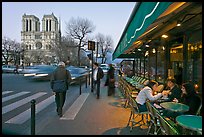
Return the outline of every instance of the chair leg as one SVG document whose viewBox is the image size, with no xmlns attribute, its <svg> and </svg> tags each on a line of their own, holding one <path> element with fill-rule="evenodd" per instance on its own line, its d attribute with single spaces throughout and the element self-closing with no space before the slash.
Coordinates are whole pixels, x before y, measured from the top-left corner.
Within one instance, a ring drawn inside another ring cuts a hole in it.
<svg viewBox="0 0 204 137">
<path fill-rule="evenodd" d="M 126 108 L 127 102 L 128 104 L 127 98 L 125 101 L 124 108 Z"/>
<path fill-rule="evenodd" d="M 133 114 L 132 111 L 131 111 L 129 119 L 126 127 L 128 127 Z"/>
<path fill-rule="evenodd" d="M 150 123 L 148 128 L 147 135 L 152 135 L 150 131 L 152 130 L 152 128 L 153 124 L 151 123 Z"/>
</svg>

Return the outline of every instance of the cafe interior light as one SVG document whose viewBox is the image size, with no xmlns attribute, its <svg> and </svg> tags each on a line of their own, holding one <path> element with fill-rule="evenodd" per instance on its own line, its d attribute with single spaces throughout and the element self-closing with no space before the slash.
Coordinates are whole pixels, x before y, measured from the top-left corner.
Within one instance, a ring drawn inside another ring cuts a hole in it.
<svg viewBox="0 0 204 137">
<path fill-rule="evenodd" d="M 181 26 L 181 21 L 177 21 L 177 25 L 175 26 Z"/>
<path fill-rule="evenodd" d="M 181 23 L 177 23 L 176 27 L 177 25 L 178 27 L 181 26 Z"/>
<path fill-rule="evenodd" d="M 147 50 L 145 53 L 145 57 L 149 55 L 149 52 Z"/>
<path fill-rule="evenodd" d="M 167 38 L 169 36 L 164 34 L 160 37 L 165 38 Z"/>
<path fill-rule="evenodd" d="M 147 45 L 146 43 L 145 47 L 149 47 L 148 43 Z"/>
<path fill-rule="evenodd" d="M 152 50 L 152 53 L 156 53 L 156 51 L 154 47 Z"/>
<path fill-rule="evenodd" d="M 199 48 L 202 48 L 202 44 L 201 45 L 200 43 Z"/>
</svg>

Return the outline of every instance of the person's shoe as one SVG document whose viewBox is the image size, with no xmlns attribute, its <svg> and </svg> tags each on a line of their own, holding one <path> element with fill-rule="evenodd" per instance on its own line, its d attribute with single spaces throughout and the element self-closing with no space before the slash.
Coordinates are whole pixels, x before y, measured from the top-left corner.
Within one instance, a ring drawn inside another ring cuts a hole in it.
<svg viewBox="0 0 204 137">
<path fill-rule="evenodd" d="M 62 117 L 62 113 L 58 115 L 60 116 L 58 117 Z"/>
<path fill-rule="evenodd" d="M 99 96 L 97 96 L 97 99 L 99 99 Z"/>
<path fill-rule="evenodd" d="M 59 107 L 58 112 L 59 117 L 62 117 L 62 108 L 61 110 Z"/>
</svg>

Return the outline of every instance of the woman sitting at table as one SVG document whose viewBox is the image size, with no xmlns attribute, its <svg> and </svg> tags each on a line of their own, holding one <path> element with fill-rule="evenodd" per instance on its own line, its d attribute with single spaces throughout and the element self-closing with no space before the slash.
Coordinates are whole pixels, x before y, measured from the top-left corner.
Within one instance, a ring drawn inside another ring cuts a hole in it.
<svg viewBox="0 0 204 137">
<path fill-rule="evenodd" d="M 146 104 L 146 102 L 147 100 L 154 101 L 158 99 L 167 94 L 164 90 L 162 93 L 158 93 L 157 95 L 153 95 L 154 91 L 157 91 L 158 83 L 156 81 L 152 80 L 151 80 L 138 94 L 136 98 L 136 101 L 138 105 L 139 110 L 142 112 L 143 112 L 147 111 Z"/>
<path fill-rule="evenodd" d="M 196 113 L 201 103 L 201 99 L 200 98 L 196 92 L 194 88 L 193 84 L 192 84 L 188 82 L 189 83 L 183 83 L 181 89 L 182 90 L 181 99 L 174 98 L 174 100 L 172 101 L 182 103 L 188 105 L 189 107 L 189 111 L 184 113 L 187 114 L 196 115 Z"/>
</svg>

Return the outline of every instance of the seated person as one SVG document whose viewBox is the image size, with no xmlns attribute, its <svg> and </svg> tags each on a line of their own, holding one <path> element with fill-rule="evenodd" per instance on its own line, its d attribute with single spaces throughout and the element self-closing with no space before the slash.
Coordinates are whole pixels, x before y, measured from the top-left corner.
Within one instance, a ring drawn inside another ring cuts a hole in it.
<svg viewBox="0 0 204 137">
<path fill-rule="evenodd" d="M 158 99 L 164 95 L 166 94 L 166 92 L 158 93 L 157 95 L 153 95 L 153 92 L 156 91 L 157 91 L 158 83 L 155 81 L 151 80 L 138 94 L 136 98 L 136 101 L 138 105 L 140 111 L 143 112 L 147 111 L 146 104 L 146 102 L 147 100 L 154 101 Z"/>
<path fill-rule="evenodd" d="M 174 98 L 178 98 L 176 99 L 180 100 L 182 91 L 181 90 L 177 84 L 176 85 L 176 81 L 175 78 L 170 77 L 170 78 L 167 79 L 167 87 L 170 89 L 168 95 L 168 101 L 171 101 L 172 102 Z"/>
<path fill-rule="evenodd" d="M 193 84 L 189 83 L 183 83 L 181 88 L 182 92 L 181 99 L 179 100 L 176 98 L 175 97 L 173 101 L 176 102 L 182 103 L 188 105 L 189 107 L 189 111 L 187 112 L 185 112 L 185 114 L 196 115 L 196 111 L 197 112 L 199 107 L 201 103 L 201 99 L 200 98 L 196 92 L 194 88 Z"/>
<path fill-rule="evenodd" d="M 122 76 L 124 75 L 123 69 L 123 65 L 121 63 L 120 69 L 117 71 L 119 71 L 119 75 Z"/>
</svg>

